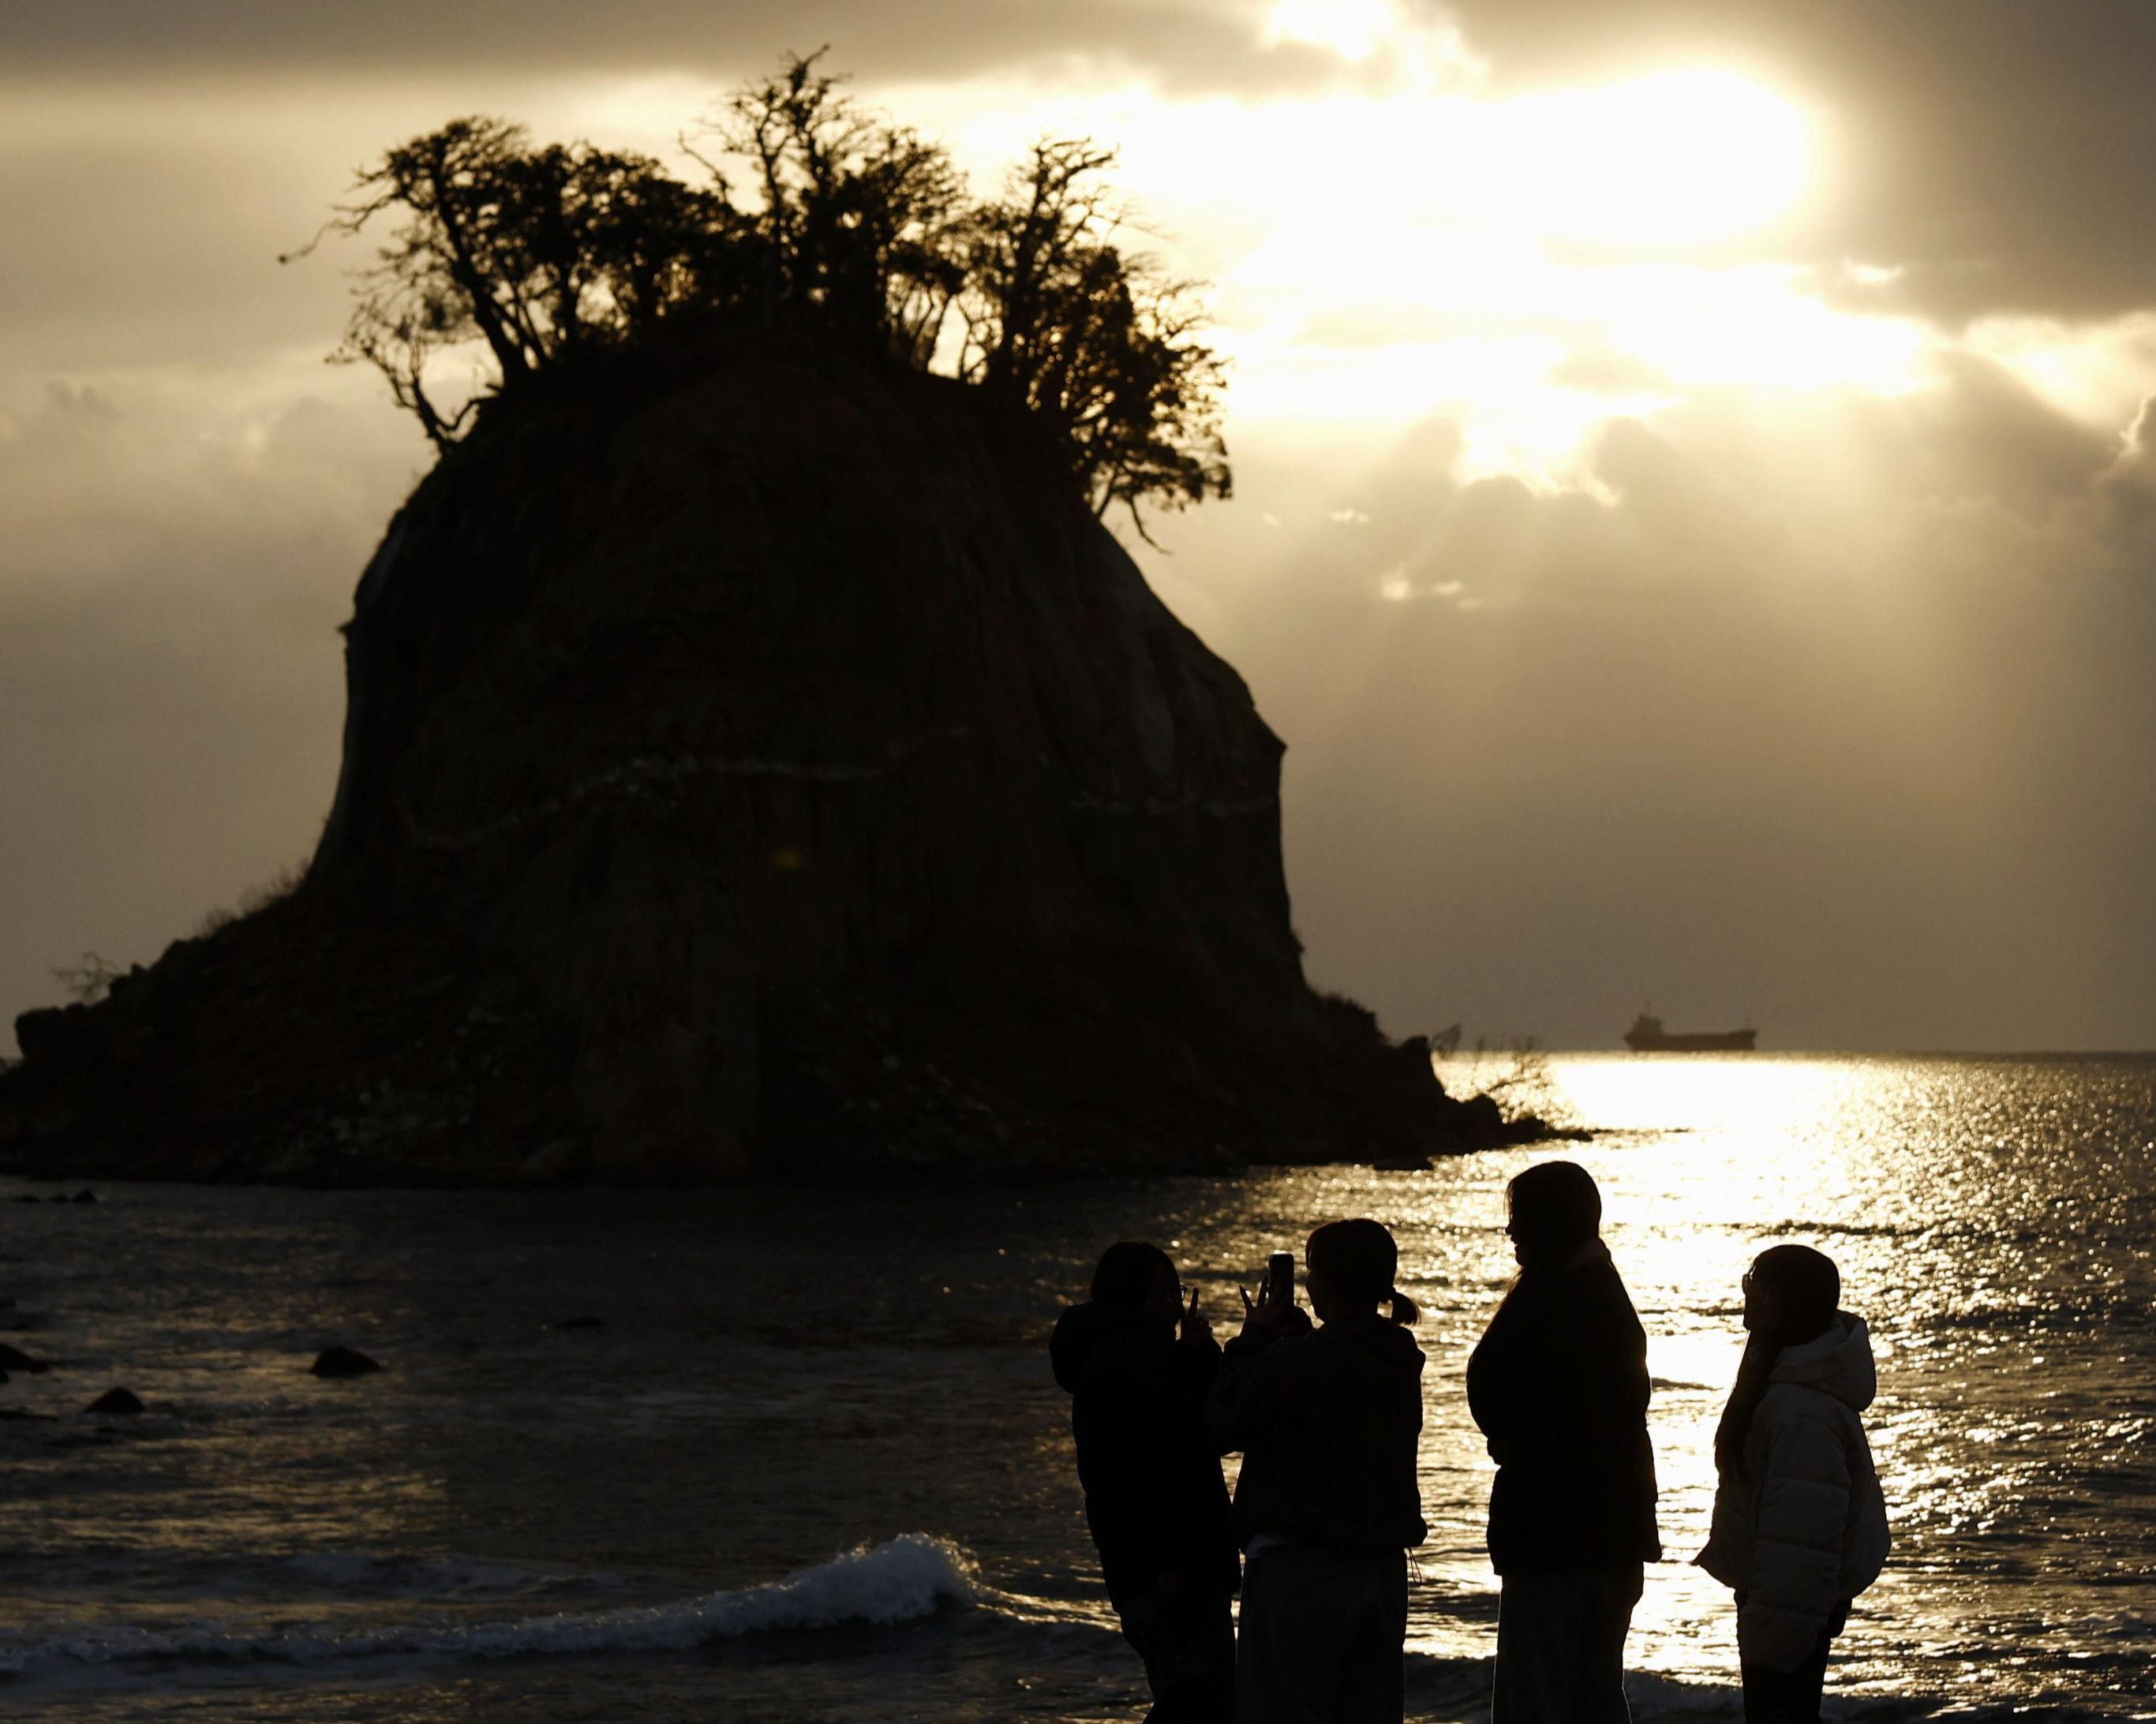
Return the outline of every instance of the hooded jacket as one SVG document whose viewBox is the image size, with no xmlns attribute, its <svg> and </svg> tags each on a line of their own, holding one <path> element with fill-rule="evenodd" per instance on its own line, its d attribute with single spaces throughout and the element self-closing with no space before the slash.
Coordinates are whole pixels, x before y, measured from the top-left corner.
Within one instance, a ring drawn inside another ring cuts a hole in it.
<svg viewBox="0 0 2156 1724">
<path fill-rule="evenodd" d="M 1655 1466 L 1645 1419 L 1650 1391 L 1644 1331 L 1607 1249 L 1597 1242 L 1563 1266 L 1525 1270 L 1496 1311 L 1468 1362 L 1466 1382 L 1470 1408 L 1498 1470 L 1491 1491 L 1487 1545 L 1498 1574 L 1625 1567 L 1660 1558 Z"/>
<path fill-rule="evenodd" d="M 1839 1311 L 1825 1332 L 1813 1341 L 1782 1350 L 1745 1437 L 1743 1473 L 1721 1478 L 1714 1504 L 1710 1540 L 1697 1562 L 1739 1594 L 1738 1636 L 1741 1660 L 1778 1670 L 1793 1670 L 1810 1655 L 1840 1606 L 1871 1584 L 1882 1568 L 1890 1545 L 1882 1493 L 1860 1414 L 1875 1398 L 1876 1373 L 1866 1324 L 1861 1317 Z"/>
<path fill-rule="evenodd" d="M 1163 1573 L 1183 1573 L 1194 1587 L 1224 1596 L 1236 1590 L 1240 1572 L 1229 1523 L 1229 1496 L 1205 1422 L 1206 1396 L 1221 1369 L 1221 1350 L 1211 1339 L 1180 1340 L 1172 1322 L 1137 1313 L 1111 1311 L 1090 1301 L 1065 1310 L 1050 1339 L 1050 1358 L 1056 1381 L 1072 1396 L 1072 1425 L 1086 1516 L 1111 1598 L 1118 1604 L 1156 1588 Z"/>
<path fill-rule="evenodd" d="M 1220 1450 L 1245 1455 L 1233 1502 L 1235 1536 L 1246 1549 L 1260 1533 L 1353 1552 L 1384 1553 L 1419 1545 L 1426 1537 L 1416 1475 L 1424 1355 L 1404 1328 L 1371 1314 L 1332 1319 L 1320 1328 L 1277 1338 L 1240 1337 L 1230 1342 L 1209 1406 L 1213 1434 Z"/>
</svg>

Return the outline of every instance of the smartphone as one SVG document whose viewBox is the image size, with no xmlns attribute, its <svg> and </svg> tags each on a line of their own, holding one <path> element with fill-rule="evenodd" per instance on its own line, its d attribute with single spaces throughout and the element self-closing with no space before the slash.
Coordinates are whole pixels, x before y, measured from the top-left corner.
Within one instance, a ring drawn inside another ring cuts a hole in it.
<svg viewBox="0 0 2156 1724">
<path fill-rule="evenodd" d="M 1266 1274 L 1270 1304 L 1274 1309 L 1283 1310 L 1292 1305 L 1294 1297 L 1295 1260 L 1292 1252 L 1275 1251 L 1269 1256 Z"/>
</svg>

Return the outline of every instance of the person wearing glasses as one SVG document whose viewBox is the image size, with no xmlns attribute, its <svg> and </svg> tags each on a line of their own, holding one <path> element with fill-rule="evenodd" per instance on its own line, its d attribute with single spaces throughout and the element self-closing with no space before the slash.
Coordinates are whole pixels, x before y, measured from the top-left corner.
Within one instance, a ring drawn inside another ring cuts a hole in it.
<svg viewBox="0 0 2156 1724">
<path fill-rule="evenodd" d="M 1205 1407 L 1223 1360 L 1194 1290 L 1183 1288 L 1175 1263 L 1156 1244 L 1129 1240 L 1109 1246 L 1095 1268 L 1089 1300 L 1063 1311 L 1050 1343 L 1054 1376 L 1072 1398 L 1072 1426 L 1087 1521 L 1123 1634 L 1142 1658 L 1154 1701 L 1148 1724 L 1230 1724 L 1233 1716 L 1235 1650 L 1232 1606 L 1240 1569 L 1219 1458 L 1208 1433 Z"/>
</svg>

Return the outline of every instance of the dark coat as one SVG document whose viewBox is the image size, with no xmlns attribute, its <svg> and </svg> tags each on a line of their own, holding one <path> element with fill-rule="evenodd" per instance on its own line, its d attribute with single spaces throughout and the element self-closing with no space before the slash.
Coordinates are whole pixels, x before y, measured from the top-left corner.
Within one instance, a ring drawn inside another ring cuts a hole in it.
<svg viewBox="0 0 2156 1724">
<path fill-rule="evenodd" d="M 1209 1439 L 1204 1414 L 1206 1397 L 1222 1366 L 1220 1348 L 1211 1340 L 1180 1341 L 1170 1322 L 1133 1314 L 1112 1314 L 1089 1302 L 1065 1310 L 1050 1342 L 1055 1380 L 1072 1395 L 1072 1424 L 1086 1516 L 1111 1598 L 1118 1603 L 1154 1588 L 1162 1573 L 1183 1572 L 1197 1588 L 1225 1596 L 1237 1588 L 1240 1570 L 1229 1523 L 1229 1501 L 1217 1453 Z"/>
<path fill-rule="evenodd" d="M 1524 1271 L 1496 1312 L 1468 1362 L 1467 1387 L 1471 1410 L 1499 1468 L 1491 1498 L 1488 1547 L 1498 1573 L 1625 1566 L 1660 1558 L 1654 1460 L 1645 1419 L 1650 1395 L 1644 1331 L 1607 1251 L 1597 1244 L 1589 1260 L 1567 1268 Z"/>
<path fill-rule="evenodd" d="M 1231 1341 L 1209 1407 L 1214 1436 L 1224 1451 L 1240 1450 L 1245 1457 L 1234 1500 L 1235 1533 L 1245 1547 L 1260 1532 L 1342 1551 L 1388 1552 L 1421 1544 L 1426 1536 L 1416 1475 L 1416 1450 L 1422 1419 L 1420 1377 L 1424 1357 L 1404 1328 L 1373 1315 L 1333 1320 L 1319 1329 L 1266 1341 L 1255 1337 Z"/>
</svg>

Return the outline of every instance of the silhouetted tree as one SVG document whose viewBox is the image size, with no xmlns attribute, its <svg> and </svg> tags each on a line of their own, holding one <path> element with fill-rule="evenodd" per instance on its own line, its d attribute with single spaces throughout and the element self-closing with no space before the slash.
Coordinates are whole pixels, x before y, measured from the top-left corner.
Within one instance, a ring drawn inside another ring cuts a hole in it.
<svg viewBox="0 0 2156 1724">
<path fill-rule="evenodd" d="M 495 366 L 494 388 L 509 388 L 578 347 L 636 338 L 675 309 L 721 299 L 735 272 L 725 266 L 739 226 L 720 188 L 696 188 L 673 177 L 654 159 L 578 145 L 532 148 L 522 127 L 491 117 L 459 119 L 391 151 L 357 180 L 355 196 L 295 257 L 306 254 L 326 233 L 356 234 L 385 212 L 401 210 L 405 219 L 359 276 L 352 320 L 333 362 L 372 363 L 438 446 L 452 441 L 480 397 L 446 415 L 427 394 L 424 373 L 436 354 L 478 340 Z"/>
<path fill-rule="evenodd" d="M 113 982 L 125 974 L 123 967 L 110 962 L 94 952 L 85 952 L 76 964 L 52 967 L 50 974 L 76 1003 L 95 1003 L 105 998 Z"/>
<path fill-rule="evenodd" d="M 821 50 L 739 89 L 684 149 L 710 173 L 708 186 L 685 182 L 651 158 L 578 144 L 533 146 L 521 127 L 493 117 L 464 118 L 386 152 L 299 257 L 331 233 L 353 235 L 393 212 L 402 222 L 357 280 L 352 322 L 332 360 L 372 363 L 439 447 L 454 443 L 487 393 L 506 393 L 583 350 L 652 341 L 675 326 L 793 326 L 922 371 L 942 367 L 1036 414 L 1065 449 L 1075 484 L 1098 515 L 1121 503 L 1142 534 L 1142 503 L 1175 508 L 1229 493 L 1230 477 L 1219 428 L 1223 362 L 1199 336 L 1206 324 L 1198 284 L 1168 278 L 1152 257 L 1120 246 L 1131 211 L 1106 178 L 1116 154 L 1085 139 L 1043 139 L 993 201 L 973 202 L 944 148 L 855 104 L 819 65 Z M 453 413 L 428 393 L 429 367 L 449 351 L 478 346 L 491 358 L 492 377 Z M 734 202 L 725 166 L 697 150 L 708 139 L 742 169 L 743 201 Z"/>
<path fill-rule="evenodd" d="M 1224 365 L 1196 336 L 1206 322 L 1195 283 L 1168 279 L 1149 256 L 1125 252 L 1114 239 L 1132 224 L 1130 206 L 1106 182 L 1117 153 L 1088 139 L 1045 138 L 1010 175 L 1002 199 L 977 207 L 968 224 L 965 294 L 960 308 L 967 334 L 958 374 L 1030 406 L 1060 437 L 1096 514 L 1123 503 L 1142 536 L 1139 502 L 1178 507 L 1229 492 L 1230 477 L 1219 425 Z"/>
<path fill-rule="evenodd" d="M 963 278 L 953 241 L 965 205 L 965 183 L 942 147 L 864 109 L 838 90 L 843 79 L 816 69 L 821 50 L 809 57 L 789 56 L 780 75 L 742 86 L 702 131 L 747 165 L 759 202 L 743 218 L 773 270 L 767 287 L 780 311 L 858 349 L 885 351 L 921 370 L 932 365 L 943 324 Z M 697 155 L 722 186 L 723 169 Z"/>
</svg>

